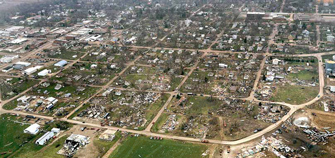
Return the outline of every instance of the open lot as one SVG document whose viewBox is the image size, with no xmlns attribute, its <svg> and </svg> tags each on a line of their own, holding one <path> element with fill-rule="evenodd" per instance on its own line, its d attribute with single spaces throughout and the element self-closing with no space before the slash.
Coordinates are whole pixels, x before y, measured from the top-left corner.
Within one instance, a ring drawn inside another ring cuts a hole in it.
<svg viewBox="0 0 335 158">
<path fill-rule="evenodd" d="M 299 86 L 285 85 L 283 86 L 278 86 L 278 88 L 277 90 L 270 99 L 272 101 L 280 102 L 284 102 L 292 104 L 300 104 L 308 102 L 310 100 L 311 100 L 317 96 L 319 92 L 319 88 L 317 87 L 309 87 Z"/>
<path fill-rule="evenodd" d="M 20 144 L 21 146 L 24 142 L 32 140 L 34 138 L 27 134 L 23 134 L 23 130 L 29 126 L 28 124 L 22 124 L 18 122 L 16 123 L 13 121 L 21 121 L 16 119 L 14 116 L 7 115 L 3 114 L 5 115 L 0 115 L 1 119 L 0 120 L 0 127 L 1 125 L 0 132 L 0 138 L 1 136 L 0 143 L 0 152 L 5 154 L 1 156 L 3 157 L 7 157 L 14 152 L 20 149 Z"/>
</svg>

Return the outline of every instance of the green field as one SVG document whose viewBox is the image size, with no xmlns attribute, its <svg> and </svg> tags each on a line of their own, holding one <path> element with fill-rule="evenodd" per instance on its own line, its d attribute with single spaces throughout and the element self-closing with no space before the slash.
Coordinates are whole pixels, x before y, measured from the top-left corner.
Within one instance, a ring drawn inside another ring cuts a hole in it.
<svg viewBox="0 0 335 158">
<path fill-rule="evenodd" d="M 141 136 L 139 137 L 130 137 L 119 146 L 110 156 L 110 158 L 140 158 L 138 157 L 147 158 L 203 158 L 202 154 L 208 149 L 205 145 L 201 145 L 186 143 L 180 141 L 166 140 L 151 140 L 147 137 Z"/>
<path fill-rule="evenodd" d="M 279 86 L 276 93 L 270 98 L 271 101 L 280 102 L 284 102 L 292 104 L 300 104 L 305 103 L 311 100 L 317 96 L 319 92 L 319 87 L 311 87 L 295 85 L 288 85 L 284 86 Z"/>
<path fill-rule="evenodd" d="M 289 79 L 295 79 L 309 81 L 314 81 L 318 79 L 318 73 L 315 71 L 310 71 L 302 70 L 304 71 L 300 71 L 297 73 L 290 73 L 288 76 Z"/>
</svg>

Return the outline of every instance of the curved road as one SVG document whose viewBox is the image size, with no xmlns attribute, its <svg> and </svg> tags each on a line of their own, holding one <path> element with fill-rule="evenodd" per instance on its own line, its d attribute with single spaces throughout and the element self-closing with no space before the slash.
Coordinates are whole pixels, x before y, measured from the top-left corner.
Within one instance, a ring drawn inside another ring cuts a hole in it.
<svg viewBox="0 0 335 158">
<path fill-rule="evenodd" d="M 308 102 L 303 104 L 297 105 L 292 105 L 287 103 L 279 102 L 274 102 L 262 101 L 260 102 L 264 102 L 276 104 L 283 105 L 291 108 L 287 115 L 286 115 L 279 121 L 269 126 L 265 129 L 259 132 L 239 140 L 233 141 L 229 141 L 213 140 L 209 139 L 209 143 L 215 144 L 230 145 L 236 145 L 251 141 L 264 135 L 265 134 L 274 130 L 277 128 L 291 116 L 298 110 L 314 103 L 320 99 L 323 95 L 324 79 L 323 66 L 322 62 L 319 62 L 319 81 L 320 87 L 319 96 Z M 105 128 L 114 130 L 118 130 L 127 132 L 140 134 L 150 136 L 156 136 L 169 139 L 174 139 L 178 140 L 187 141 L 197 142 L 202 141 L 199 139 L 186 137 L 166 135 L 164 134 L 153 133 L 148 130 L 148 129 L 144 131 L 140 131 L 115 127 L 106 126 L 102 127 L 101 126 L 97 124 L 87 123 L 79 122 L 81 121 L 70 120 L 66 118 L 62 118 L 61 121 L 64 121 L 75 124 L 96 127 L 101 128 Z M 0 106 L 1 110 L 0 111 L 2 113 L 13 113 L 21 115 L 32 115 L 36 117 L 42 118 L 44 119 L 53 120 L 54 118 L 49 116 L 45 116 L 34 114 L 29 114 L 24 112 L 11 110 L 6 110 L 2 109 L 2 105 L 9 102 L 9 100 L 6 101 L 1 103 Z M 318 58 L 318 60 L 321 60 L 321 55 L 319 54 L 308 54 L 310 55 L 306 55 L 307 56 L 314 56 Z M 23 94 L 29 90 L 29 89 L 24 92 L 21 93 Z M 305 55 L 296 55 L 298 56 L 306 56 Z M 15 98 L 9 99 L 12 100 L 17 97 L 13 97 Z M 259 101 L 261 100 L 256 100 Z"/>
</svg>

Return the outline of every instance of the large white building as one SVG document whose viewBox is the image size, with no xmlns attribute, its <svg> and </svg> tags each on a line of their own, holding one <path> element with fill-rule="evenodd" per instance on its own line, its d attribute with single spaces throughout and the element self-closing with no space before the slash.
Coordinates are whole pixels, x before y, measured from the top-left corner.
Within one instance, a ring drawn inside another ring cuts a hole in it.
<svg viewBox="0 0 335 158">
<path fill-rule="evenodd" d="M 43 77 L 49 74 L 50 72 L 51 74 L 51 70 L 45 69 L 41 71 L 38 73 L 38 76 L 42 76 Z"/>
<path fill-rule="evenodd" d="M 31 67 L 27 69 L 22 72 L 23 74 L 30 75 L 36 72 L 38 72 L 36 71 L 40 69 L 44 66 L 33 66 L 35 67 Z"/>
<path fill-rule="evenodd" d="M 24 130 L 24 133 L 35 135 L 39 132 L 40 125 L 39 125 L 35 123 L 35 124 L 30 125 L 29 127 Z"/>
<path fill-rule="evenodd" d="M 47 141 L 51 139 L 54 135 L 54 133 L 52 132 L 48 132 L 46 133 L 35 142 L 36 144 L 41 145 L 45 145 Z"/>
<path fill-rule="evenodd" d="M 45 145 L 47 141 L 48 141 L 60 132 L 60 129 L 58 128 L 53 128 L 52 130 L 46 133 L 35 142 L 35 144 L 41 145 Z"/>
</svg>

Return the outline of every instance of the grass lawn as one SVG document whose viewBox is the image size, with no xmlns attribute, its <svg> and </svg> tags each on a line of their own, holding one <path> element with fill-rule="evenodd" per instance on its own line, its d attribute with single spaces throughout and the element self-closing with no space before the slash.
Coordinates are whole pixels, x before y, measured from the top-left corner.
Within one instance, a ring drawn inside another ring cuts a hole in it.
<svg viewBox="0 0 335 158">
<path fill-rule="evenodd" d="M 288 76 L 289 79 L 296 79 L 296 78 L 300 80 L 310 81 L 318 79 L 318 75 L 317 71 L 307 71 L 303 70 L 305 71 L 300 71 L 297 73 L 290 73 Z"/>
<path fill-rule="evenodd" d="M 145 125 L 143 127 L 139 127 L 138 130 L 144 130 L 157 114 L 159 111 L 161 109 L 168 99 L 170 95 L 168 94 L 162 94 L 160 98 L 150 105 L 147 111 L 146 112 L 145 116 L 147 121 Z"/>
<path fill-rule="evenodd" d="M 51 81 L 50 86 L 46 87 L 38 86 L 40 87 L 36 88 L 29 92 L 29 94 L 34 95 L 41 95 L 51 97 L 59 98 L 60 93 L 64 94 L 69 93 L 73 94 L 72 95 L 72 98 L 79 97 L 80 97 L 81 100 L 84 100 L 94 94 L 98 88 L 86 86 L 84 91 L 80 92 L 77 92 L 77 90 L 78 86 L 74 85 L 66 85 L 59 90 L 55 90 L 55 88 L 57 84 Z M 48 94 L 44 94 L 44 90 L 48 92 Z M 40 93 L 38 93 L 38 90 L 40 90 Z"/>
<path fill-rule="evenodd" d="M 300 104 L 305 103 L 314 98 L 317 97 L 317 96 L 319 92 L 319 88 L 318 86 L 314 87 L 308 87 L 296 85 L 287 85 L 285 86 L 279 86 L 276 92 L 270 99 L 272 101 L 280 102 L 284 102 L 292 104 Z"/>
<path fill-rule="evenodd" d="M 13 158 L 30 158 L 35 156 L 37 152 L 43 148 L 43 146 L 37 145 L 36 146 L 35 142 L 38 138 L 42 136 L 42 134 L 38 134 L 33 140 L 26 144 L 22 147 L 15 153 L 12 155 L 8 157 Z"/>
<path fill-rule="evenodd" d="M 142 136 L 138 137 L 130 137 L 119 146 L 110 156 L 110 158 L 136 158 L 140 157 L 151 158 L 202 158 L 201 154 L 205 152 L 208 148 L 204 145 L 192 144 L 179 141 L 169 140 L 151 140 L 147 137 Z"/>
<path fill-rule="evenodd" d="M 181 82 L 182 82 L 183 78 L 178 77 L 174 77 L 171 81 L 171 85 L 170 83 L 171 87 L 171 88 L 169 89 L 174 90 L 178 87 Z"/>
<path fill-rule="evenodd" d="M 162 94 L 160 98 L 153 103 L 152 103 L 148 109 L 150 109 L 147 111 L 146 118 L 148 120 L 152 120 L 157 113 L 166 102 L 168 99 L 170 95 L 168 94 Z"/>
</svg>

